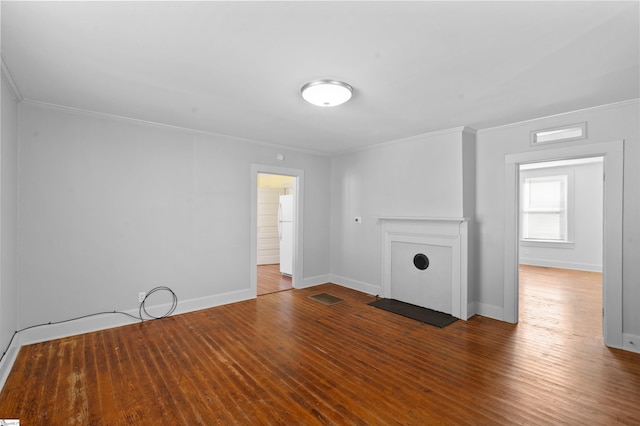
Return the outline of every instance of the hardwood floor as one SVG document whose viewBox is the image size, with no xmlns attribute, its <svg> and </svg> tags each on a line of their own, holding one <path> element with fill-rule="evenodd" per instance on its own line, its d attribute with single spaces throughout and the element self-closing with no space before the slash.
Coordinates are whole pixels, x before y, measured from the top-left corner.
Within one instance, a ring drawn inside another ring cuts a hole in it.
<svg viewBox="0 0 640 426">
<path fill-rule="evenodd" d="M 152 321 L 22 347 L 0 397 L 0 418 L 20 418 L 24 425 L 171 425 L 254 424 L 313 425 L 463 424 L 592 425 L 637 424 L 640 417 L 640 355 L 604 347 L 599 332 L 586 332 L 588 319 L 574 314 L 591 304 L 589 290 L 557 296 L 565 290 L 542 291 L 544 280 L 524 278 L 530 272 L 549 281 L 549 270 L 531 271 L 524 270 L 521 285 L 523 296 L 521 323 L 513 325 L 478 316 L 440 329 L 368 306 L 373 297 L 332 284 L 275 293 L 247 301 Z M 345 299 L 344 303 L 326 306 L 307 297 L 325 291 Z M 558 297 L 572 302 L 571 306 L 553 306 Z"/>
<path fill-rule="evenodd" d="M 530 328 L 531 332 L 536 331 L 542 333 L 564 333 L 568 331 L 566 327 L 571 327 L 571 335 L 587 339 L 594 339 L 598 342 L 604 344 L 602 316 L 602 274 L 600 273 L 543 267 L 520 265 L 520 298 L 521 314 L 519 320 Z"/>
<path fill-rule="evenodd" d="M 285 276 L 280 273 L 280 264 L 270 264 L 268 265 L 257 265 L 257 294 L 258 296 L 286 290 L 292 289 L 292 281 L 291 277 Z"/>
</svg>

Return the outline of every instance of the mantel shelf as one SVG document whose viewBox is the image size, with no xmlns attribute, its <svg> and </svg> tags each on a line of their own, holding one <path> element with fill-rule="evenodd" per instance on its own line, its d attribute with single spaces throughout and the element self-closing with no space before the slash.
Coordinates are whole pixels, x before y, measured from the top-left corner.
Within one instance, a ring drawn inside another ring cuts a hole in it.
<svg viewBox="0 0 640 426">
<path fill-rule="evenodd" d="M 443 222 L 464 222 L 469 220 L 469 218 L 459 217 L 414 217 L 392 216 L 378 216 L 377 219 L 383 221 L 420 221 Z"/>
</svg>

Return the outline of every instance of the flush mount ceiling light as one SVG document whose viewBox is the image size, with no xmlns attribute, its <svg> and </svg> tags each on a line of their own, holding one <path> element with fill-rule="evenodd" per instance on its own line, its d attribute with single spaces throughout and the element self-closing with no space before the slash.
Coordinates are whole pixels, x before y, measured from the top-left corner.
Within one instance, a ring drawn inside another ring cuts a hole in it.
<svg viewBox="0 0 640 426">
<path fill-rule="evenodd" d="M 353 90 L 351 86 L 343 82 L 331 80 L 319 80 L 306 83 L 301 89 L 302 97 L 308 102 L 314 105 L 322 107 L 333 107 L 347 102 L 352 96 Z"/>
</svg>

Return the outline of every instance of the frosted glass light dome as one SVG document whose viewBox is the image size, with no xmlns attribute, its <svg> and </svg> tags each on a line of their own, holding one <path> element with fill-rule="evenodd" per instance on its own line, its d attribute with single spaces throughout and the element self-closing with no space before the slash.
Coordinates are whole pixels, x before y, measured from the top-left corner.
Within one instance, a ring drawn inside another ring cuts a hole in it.
<svg viewBox="0 0 640 426">
<path fill-rule="evenodd" d="M 319 80 L 306 83 L 301 89 L 302 97 L 308 102 L 314 105 L 322 107 L 333 107 L 347 102 L 352 96 L 353 90 L 351 86 L 343 82 L 331 80 Z"/>
</svg>

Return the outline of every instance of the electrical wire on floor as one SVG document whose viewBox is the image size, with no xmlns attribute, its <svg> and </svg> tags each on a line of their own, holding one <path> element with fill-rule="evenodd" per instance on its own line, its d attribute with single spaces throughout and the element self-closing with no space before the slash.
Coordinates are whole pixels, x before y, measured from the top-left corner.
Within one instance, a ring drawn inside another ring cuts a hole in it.
<svg viewBox="0 0 640 426">
<path fill-rule="evenodd" d="M 144 312 L 145 315 L 151 319 L 161 319 L 170 316 L 175 310 L 177 306 L 178 300 L 176 295 L 169 287 L 163 286 L 159 286 L 154 288 L 147 292 L 143 300 L 139 306 L 139 318 L 143 323 L 144 319 L 142 313 Z M 147 312 L 145 303 L 148 297 L 152 294 L 159 291 L 167 291 L 171 293 L 172 297 L 172 304 L 170 308 L 166 313 L 161 316 L 157 317 L 152 315 Z"/>
<path fill-rule="evenodd" d="M 146 320 L 155 320 L 165 318 L 171 315 L 176 309 L 178 301 L 176 294 L 168 287 L 164 286 L 158 286 L 148 291 L 139 306 L 139 314 L 137 317 L 126 312 L 120 311 L 106 311 L 89 314 L 65 320 L 45 323 L 29 326 L 15 331 L 10 340 L 5 350 L 0 357 L 0 362 L 3 360 L 11 345 L 16 335 L 21 332 L 31 329 L 45 326 L 61 324 L 78 320 L 90 317 L 108 314 L 121 314 L 142 322 Z M 172 303 L 168 311 L 164 314 L 160 316 L 151 315 L 147 310 L 145 304 L 148 297 L 159 291 L 168 291 L 171 295 L 172 299 Z M 142 314 L 146 315 L 146 319 Z"/>
</svg>

